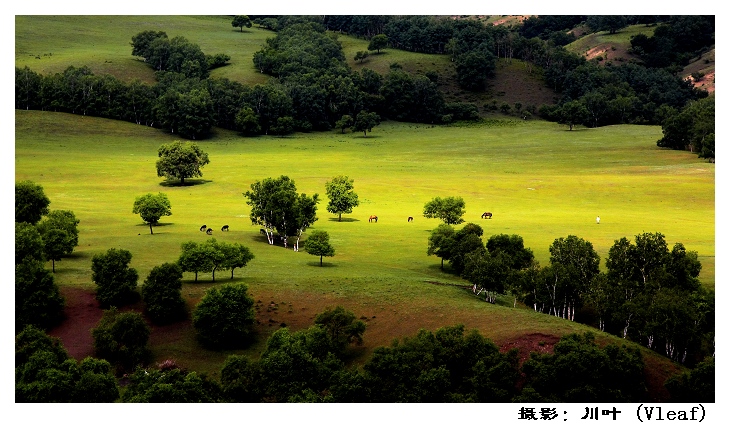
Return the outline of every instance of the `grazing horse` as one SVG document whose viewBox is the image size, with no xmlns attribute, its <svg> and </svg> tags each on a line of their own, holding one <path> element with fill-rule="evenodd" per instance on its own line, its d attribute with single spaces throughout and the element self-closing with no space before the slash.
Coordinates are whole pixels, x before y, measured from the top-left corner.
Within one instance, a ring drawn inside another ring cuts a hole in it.
<svg viewBox="0 0 730 433">
<path fill-rule="evenodd" d="M 412 222 L 413 221 L 413 217 L 411 216 L 409 216 L 407 221 L 410 222 Z"/>
<path fill-rule="evenodd" d="M 375 215 L 371 215 L 369 218 L 369 222 L 373 222 L 373 221 L 377 222 L 378 221 L 378 217 Z"/>
<path fill-rule="evenodd" d="M 229 225 L 224 225 L 221 229 L 221 231 L 228 231 L 229 229 Z"/>
<path fill-rule="evenodd" d="M 482 214 L 481 218 L 486 219 L 491 219 L 492 217 L 492 213 L 490 212 L 486 212 Z"/>
<path fill-rule="evenodd" d="M 213 229 L 212 228 L 208 228 L 206 232 L 207 235 L 212 235 L 213 231 Z"/>
<path fill-rule="evenodd" d="M 199 230 L 202 231 L 206 231 L 207 227 L 207 225 L 202 225 Z"/>
</svg>

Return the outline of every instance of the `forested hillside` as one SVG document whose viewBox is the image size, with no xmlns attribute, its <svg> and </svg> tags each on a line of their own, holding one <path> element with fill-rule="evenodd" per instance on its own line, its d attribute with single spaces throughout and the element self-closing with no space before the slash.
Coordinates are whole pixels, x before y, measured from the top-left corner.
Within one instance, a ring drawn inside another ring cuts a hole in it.
<svg viewBox="0 0 730 433">
<path fill-rule="evenodd" d="M 237 17 L 234 27 L 258 26 L 273 33 L 252 57 L 254 68 L 271 79 L 262 85 L 209 77 L 212 70 L 229 65 L 230 55 L 220 52 L 204 53 L 199 45 L 182 36 L 170 37 L 161 29 L 149 29 L 132 36 L 130 52 L 155 72 L 156 84 L 120 79 L 112 75 L 96 75 L 84 65 L 75 65 L 60 73 L 43 76 L 27 67 L 16 67 L 16 108 L 60 111 L 113 118 L 161 128 L 186 138 L 204 140 L 214 125 L 249 135 L 265 134 L 286 135 L 294 132 L 352 128 L 360 114 L 393 120 L 435 124 L 477 120 L 485 116 L 539 117 L 573 126 L 597 127 L 614 124 L 662 124 L 668 137 L 657 145 L 694 151 L 714 161 L 714 134 L 708 132 L 707 120 L 696 126 L 693 115 L 681 113 L 696 101 L 707 100 L 712 113 L 715 105 L 704 86 L 695 86 L 706 74 L 697 68 L 686 78 L 681 72 L 714 49 L 714 16 L 531 16 L 516 24 L 495 24 L 472 18 L 420 16 L 301 16 Z M 448 57 L 447 66 L 406 68 L 396 60 L 377 72 L 367 66 L 390 49 Z M 347 58 L 338 34 L 370 40 L 367 51 L 357 51 L 352 59 Z M 613 54 L 617 45 L 624 47 L 628 57 Z M 628 42 L 621 31 L 631 26 Z M 580 41 L 595 40 L 588 48 Z"/>
</svg>

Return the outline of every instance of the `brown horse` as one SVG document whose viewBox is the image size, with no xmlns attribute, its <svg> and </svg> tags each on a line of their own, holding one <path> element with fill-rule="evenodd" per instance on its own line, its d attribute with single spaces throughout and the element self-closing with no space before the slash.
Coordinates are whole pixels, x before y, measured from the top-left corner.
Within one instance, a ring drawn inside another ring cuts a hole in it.
<svg viewBox="0 0 730 433">
<path fill-rule="evenodd" d="M 375 215 L 371 215 L 369 218 L 369 222 L 373 222 L 373 221 L 377 222 L 378 221 L 378 217 Z"/>
<path fill-rule="evenodd" d="M 411 216 L 409 216 L 407 220 L 408 222 L 412 222 L 413 221 L 413 217 Z"/>
<path fill-rule="evenodd" d="M 491 219 L 492 217 L 492 213 L 490 212 L 486 212 L 482 214 L 481 218 L 486 219 Z"/>
</svg>

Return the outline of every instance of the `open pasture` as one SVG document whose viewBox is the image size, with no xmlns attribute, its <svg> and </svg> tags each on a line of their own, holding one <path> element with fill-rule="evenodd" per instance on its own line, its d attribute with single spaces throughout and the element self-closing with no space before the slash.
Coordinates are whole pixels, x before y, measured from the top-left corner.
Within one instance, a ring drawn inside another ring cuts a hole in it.
<svg viewBox="0 0 730 433">
<path fill-rule="evenodd" d="M 398 337 L 414 334 L 420 328 L 435 328 L 461 322 L 497 342 L 525 334 L 559 335 L 586 330 L 584 326 L 512 306 L 511 298 L 503 297 L 496 306 L 475 299 L 462 280 L 439 269 L 440 259 L 426 254 L 429 231 L 441 222 L 422 217 L 423 204 L 436 196 L 462 195 L 466 203 L 466 220 L 483 226 L 485 240 L 496 233 L 520 234 L 539 262 L 547 265 L 552 240 L 573 234 L 592 242 L 603 263 L 614 240 L 644 232 L 663 232 L 670 247 L 677 241 L 698 252 L 703 268 L 700 277 L 704 285 L 714 287 L 715 223 L 715 167 L 689 153 L 664 150 L 654 144 L 661 134 L 660 127 L 620 126 L 569 131 L 565 127 L 541 121 L 503 120 L 467 127 L 430 126 L 387 122 L 373 129 L 372 134 L 309 133 L 284 137 L 241 137 L 229 131 L 216 130 L 213 138 L 198 143 L 211 156 L 202 179 L 194 179 L 189 186 L 169 186 L 156 173 L 157 147 L 178 138 L 151 128 L 109 120 L 54 113 L 16 111 L 15 179 L 40 182 L 51 201 L 51 209 L 71 209 L 80 220 L 80 243 L 72 256 L 56 263 L 56 281 L 64 288 L 92 291 L 90 257 L 113 247 L 131 250 L 141 284 L 151 267 L 178 259 L 181 242 L 211 238 L 198 230 L 202 223 L 214 228 L 212 238 L 247 245 L 257 257 L 244 269 L 235 271 L 234 282 L 247 282 L 255 299 L 278 304 L 276 312 L 259 311 L 261 318 L 276 318 L 267 329 L 275 329 L 283 322 L 295 329 L 311 325 L 313 317 L 327 306 L 342 305 L 368 320 L 365 353 Z M 295 180 L 299 193 L 320 194 L 319 219 L 312 227 L 328 231 L 337 254 L 319 266 L 319 258 L 268 244 L 248 217 L 249 209 L 242 195 L 254 181 L 284 174 Z M 325 182 L 340 173 L 354 179 L 361 204 L 341 222 L 326 210 Z M 153 236 L 132 209 L 134 198 L 149 192 L 166 192 L 172 204 L 172 216 L 162 218 Z M 196 370 L 218 369 L 195 348 L 189 326 L 177 340 L 154 350 L 157 357 L 172 357 Z M 185 275 L 184 295 L 193 306 L 211 284 L 211 275 Z M 216 273 L 216 284 L 230 281 L 230 270 Z M 254 354 L 263 349 L 262 342 L 244 352 Z M 495 215 L 490 221 L 479 218 L 487 210 Z M 378 214 L 378 223 L 368 223 L 370 214 Z M 219 230 L 225 223 L 231 227 L 229 233 Z"/>
<path fill-rule="evenodd" d="M 264 83 L 269 77 L 259 73 L 253 65 L 252 56 L 275 33 L 256 27 L 240 29 L 231 27 L 231 16 L 176 16 L 112 15 L 94 16 L 86 15 L 24 16 L 15 16 L 15 66 L 21 68 L 27 66 L 34 71 L 44 75 L 63 72 L 68 66 L 80 67 L 87 66 L 96 74 L 109 74 L 125 81 L 139 79 L 150 84 L 154 82 L 154 71 L 137 57 L 132 56 L 131 37 L 145 30 L 164 31 L 170 39 L 180 36 L 197 45 L 208 55 L 223 53 L 229 55 L 231 67 L 224 67 L 211 71 L 211 77 L 230 79 L 251 84 Z"/>
</svg>

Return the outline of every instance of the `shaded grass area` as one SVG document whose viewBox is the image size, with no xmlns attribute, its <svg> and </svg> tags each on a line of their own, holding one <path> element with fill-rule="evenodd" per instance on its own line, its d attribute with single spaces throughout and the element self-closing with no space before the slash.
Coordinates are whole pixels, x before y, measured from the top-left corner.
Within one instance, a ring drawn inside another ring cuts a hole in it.
<svg viewBox="0 0 730 433">
<path fill-rule="evenodd" d="M 140 285 L 152 267 L 178 259 L 182 242 L 210 239 L 198 230 L 202 223 L 214 228 L 213 239 L 245 244 L 257 257 L 245 268 L 235 270 L 233 282 L 245 282 L 260 305 L 257 344 L 237 352 L 256 356 L 264 349 L 265 337 L 283 324 L 297 330 L 312 325 L 314 316 L 328 306 L 342 305 L 367 320 L 366 343 L 352 362 L 363 362 L 374 348 L 418 331 L 463 323 L 499 344 L 532 332 L 557 336 L 590 328 L 522 308 L 512 308 L 512 299 L 504 296 L 495 306 L 475 298 L 462 279 L 439 270 L 440 258 L 426 256 L 428 234 L 440 222 L 422 218 L 423 204 L 436 196 L 461 195 L 467 203 L 465 219 L 483 226 L 486 238 L 498 233 L 519 234 L 541 263 L 548 264 L 549 246 L 556 238 L 574 234 L 591 242 L 604 262 L 613 240 L 646 232 L 664 232 L 670 245 L 679 242 L 700 254 L 702 283 L 714 288 L 714 167 L 688 153 L 663 150 L 654 145 L 661 133 L 659 127 L 621 126 L 571 131 L 547 122 L 491 122 L 472 127 L 436 127 L 388 122 L 376 127 L 366 139 L 358 134 L 320 133 L 300 134 L 284 139 L 269 137 L 244 138 L 228 131 L 216 130 L 213 138 L 199 143 L 211 157 L 201 182 L 189 187 L 168 186 L 155 174 L 156 148 L 178 137 L 137 125 L 65 114 L 16 111 L 15 178 L 40 182 L 51 201 L 51 209 L 71 209 L 80 220 L 80 243 L 73 255 L 56 263 L 56 281 L 63 287 L 91 291 L 90 257 L 113 247 L 132 251 L 132 266 L 140 272 Z M 299 193 L 320 193 L 319 218 L 314 227 L 328 232 L 337 254 L 318 267 L 319 257 L 268 244 L 250 222 L 243 194 L 254 181 L 283 174 L 295 180 Z M 216 373 L 227 353 L 206 351 L 197 344 L 189 322 L 159 331 L 153 338 L 155 359 L 173 358 L 192 369 Z M 353 178 L 361 204 L 341 222 L 326 212 L 325 182 L 340 173 Z M 135 197 L 150 192 L 166 192 L 172 204 L 172 216 L 164 217 L 153 235 L 131 208 Z M 183 295 L 192 309 L 212 283 L 210 275 L 186 275 Z M 217 272 L 215 285 L 230 281 L 230 272 Z M 483 211 L 494 212 L 493 220 L 480 220 Z M 370 214 L 379 214 L 378 223 L 367 223 Z M 218 230 L 225 223 L 231 227 L 229 233 Z M 278 310 L 265 311 L 271 303 L 278 304 Z"/>
</svg>

